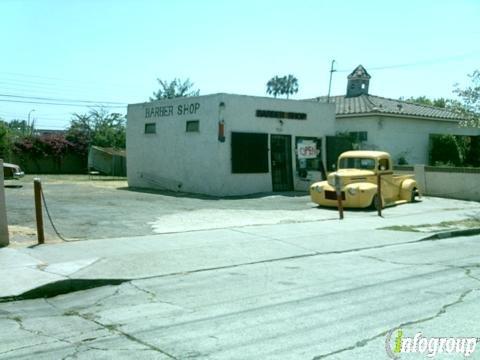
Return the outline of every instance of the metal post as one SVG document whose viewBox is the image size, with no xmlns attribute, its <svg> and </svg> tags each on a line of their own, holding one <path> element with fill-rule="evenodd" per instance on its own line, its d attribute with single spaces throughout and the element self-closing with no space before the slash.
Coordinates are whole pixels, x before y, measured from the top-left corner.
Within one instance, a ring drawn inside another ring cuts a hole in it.
<svg viewBox="0 0 480 360">
<path fill-rule="evenodd" d="M 377 206 L 378 216 L 382 217 L 382 206 L 381 187 L 381 175 L 379 172 L 377 175 Z"/>
<path fill-rule="evenodd" d="M 4 178 L 3 161 L 4 160 L 0 159 L 0 247 L 9 245 L 9 237 L 7 217 L 6 206 L 6 202 L 4 186 Z"/>
<path fill-rule="evenodd" d="M 329 86 L 328 90 L 327 103 L 331 102 L 330 101 L 331 87 L 333 72 L 337 71 L 333 69 L 333 68 L 335 61 L 336 60 L 332 60 L 331 65 L 330 73 Z"/>
<path fill-rule="evenodd" d="M 337 204 L 339 212 L 339 216 L 341 220 L 342 219 L 344 218 L 343 212 L 343 208 L 341 192 L 341 180 L 339 175 L 337 173 L 334 178 L 335 180 L 335 187 L 337 200 Z"/>
<path fill-rule="evenodd" d="M 44 244 L 45 240 L 44 233 L 43 219 L 42 204 L 42 193 L 41 195 L 42 189 L 41 182 L 39 178 L 34 178 L 34 192 L 35 208 L 37 228 L 37 232 L 38 244 Z"/>
</svg>

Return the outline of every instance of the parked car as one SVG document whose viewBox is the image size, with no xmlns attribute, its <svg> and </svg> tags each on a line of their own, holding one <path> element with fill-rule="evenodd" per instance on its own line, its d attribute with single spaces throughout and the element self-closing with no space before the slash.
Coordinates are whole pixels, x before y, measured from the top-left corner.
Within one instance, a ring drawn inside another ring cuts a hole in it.
<svg viewBox="0 0 480 360">
<path fill-rule="evenodd" d="M 3 167 L 4 177 L 5 180 L 16 179 L 18 179 L 24 176 L 24 173 L 18 165 L 9 163 L 3 163 Z"/>
<path fill-rule="evenodd" d="M 377 175 L 381 175 L 381 195 L 382 207 L 415 201 L 415 197 L 419 195 L 414 175 L 393 175 L 391 156 L 387 152 L 375 151 L 348 151 L 341 154 L 338 160 L 337 171 L 329 174 L 326 181 L 313 183 L 310 187 L 310 195 L 313 202 L 323 206 L 337 207 L 337 197 L 335 185 L 335 179 L 340 180 L 341 196 L 344 207 L 356 208 L 377 207 L 379 203 L 378 194 Z"/>
</svg>

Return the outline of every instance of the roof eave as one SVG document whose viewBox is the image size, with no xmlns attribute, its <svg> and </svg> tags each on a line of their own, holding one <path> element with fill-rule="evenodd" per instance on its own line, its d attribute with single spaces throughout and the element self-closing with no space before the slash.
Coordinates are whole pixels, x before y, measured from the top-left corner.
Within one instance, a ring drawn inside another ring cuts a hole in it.
<svg viewBox="0 0 480 360">
<path fill-rule="evenodd" d="M 336 114 L 337 118 L 360 117 L 375 116 L 386 116 L 400 118 L 405 118 L 421 120 L 443 121 L 448 122 L 453 122 L 458 123 L 466 119 L 455 119 L 445 118 L 433 117 L 413 115 L 405 114 L 401 114 L 381 112 L 367 112 L 363 113 L 340 114 Z"/>
</svg>

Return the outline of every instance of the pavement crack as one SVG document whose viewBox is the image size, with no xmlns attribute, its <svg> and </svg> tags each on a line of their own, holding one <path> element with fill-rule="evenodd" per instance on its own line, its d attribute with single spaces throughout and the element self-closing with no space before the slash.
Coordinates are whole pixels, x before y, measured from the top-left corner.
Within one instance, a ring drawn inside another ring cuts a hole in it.
<svg viewBox="0 0 480 360">
<path fill-rule="evenodd" d="M 402 323 L 397 326 L 382 332 L 378 334 L 368 338 L 363 339 L 350 346 L 328 353 L 316 356 L 311 360 L 316 360 L 323 359 L 345 352 L 354 350 L 365 346 L 372 341 L 385 336 L 389 333 L 397 329 L 430 321 L 434 320 L 440 317 L 447 312 L 448 309 L 457 305 L 463 302 L 464 298 L 474 291 L 480 290 L 479 288 L 473 288 L 465 291 L 461 293 L 457 300 L 447 304 L 443 305 L 434 315 L 427 317 L 423 318 Z"/>
<path fill-rule="evenodd" d="M 48 339 L 52 341 L 56 341 L 77 347 L 80 345 L 77 345 L 77 344 L 67 340 L 68 339 L 61 338 L 51 335 L 39 330 L 31 329 L 27 328 L 23 322 L 22 318 L 19 316 L 15 316 L 11 317 L 7 317 L 9 319 L 16 322 L 19 327 L 19 329 L 26 332 L 36 336 L 42 337 Z M 15 348 L 10 350 L 6 352 L 10 352 L 17 351 L 23 348 Z M 37 346 L 43 343 L 40 343 L 32 346 Z M 5 353 L 0 353 L 0 354 L 4 354 Z"/>
<path fill-rule="evenodd" d="M 78 316 L 88 321 L 92 322 L 101 327 L 112 333 L 120 335 L 126 338 L 131 341 L 141 345 L 149 349 L 160 353 L 166 356 L 171 359 L 177 360 L 179 359 L 158 347 L 140 339 L 130 334 L 119 329 L 118 325 L 113 324 L 111 325 L 104 324 L 90 316 L 77 312 L 73 312 L 69 315 L 74 316 L 72 315 Z"/>
<path fill-rule="evenodd" d="M 131 280 L 128 284 L 139 291 L 140 291 L 148 295 L 149 295 L 149 300 L 152 301 L 156 301 L 157 299 L 157 295 L 156 293 L 149 290 L 143 288 L 139 286 L 132 281 Z"/>
<path fill-rule="evenodd" d="M 110 298 L 117 296 L 120 292 L 121 288 L 119 287 L 117 287 L 114 292 L 99 299 L 95 301 L 92 305 L 93 307 L 97 306 L 102 302 Z"/>
<path fill-rule="evenodd" d="M 480 282 L 480 278 L 478 278 L 474 276 L 471 273 L 471 269 L 472 271 L 471 267 L 467 267 L 463 268 L 465 272 L 465 275 L 470 278 L 476 281 Z"/>
<path fill-rule="evenodd" d="M 395 261 L 389 260 L 374 256 L 370 255 L 359 255 L 364 258 L 371 259 L 381 262 L 386 263 L 397 265 L 408 266 L 438 266 L 451 267 L 446 265 L 441 264 L 429 263 L 408 263 Z"/>
<path fill-rule="evenodd" d="M 374 256 L 370 255 L 360 255 L 361 257 L 375 260 L 380 262 L 392 264 L 396 265 L 409 266 L 438 266 L 443 267 L 449 269 L 453 269 L 462 270 L 466 276 L 476 281 L 480 282 L 480 278 L 475 277 L 471 274 L 472 268 L 476 268 L 480 267 L 480 265 L 478 264 L 470 266 L 459 266 L 446 264 L 428 263 L 408 263 L 389 260 Z"/>
</svg>

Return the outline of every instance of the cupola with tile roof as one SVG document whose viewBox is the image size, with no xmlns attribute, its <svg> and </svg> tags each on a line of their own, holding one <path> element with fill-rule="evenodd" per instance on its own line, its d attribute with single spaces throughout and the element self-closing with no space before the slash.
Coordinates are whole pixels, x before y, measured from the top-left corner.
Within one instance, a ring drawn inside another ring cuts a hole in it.
<svg viewBox="0 0 480 360">
<path fill-rule="evenodd" d="M 371 77 L 363 66 L 359 64 L 348 77 L 348 81 L 347 88 L 346 97 L 354 97 L 359 96 L 364 94 L 368 96 L 369 81 Z"/>
</svg>

